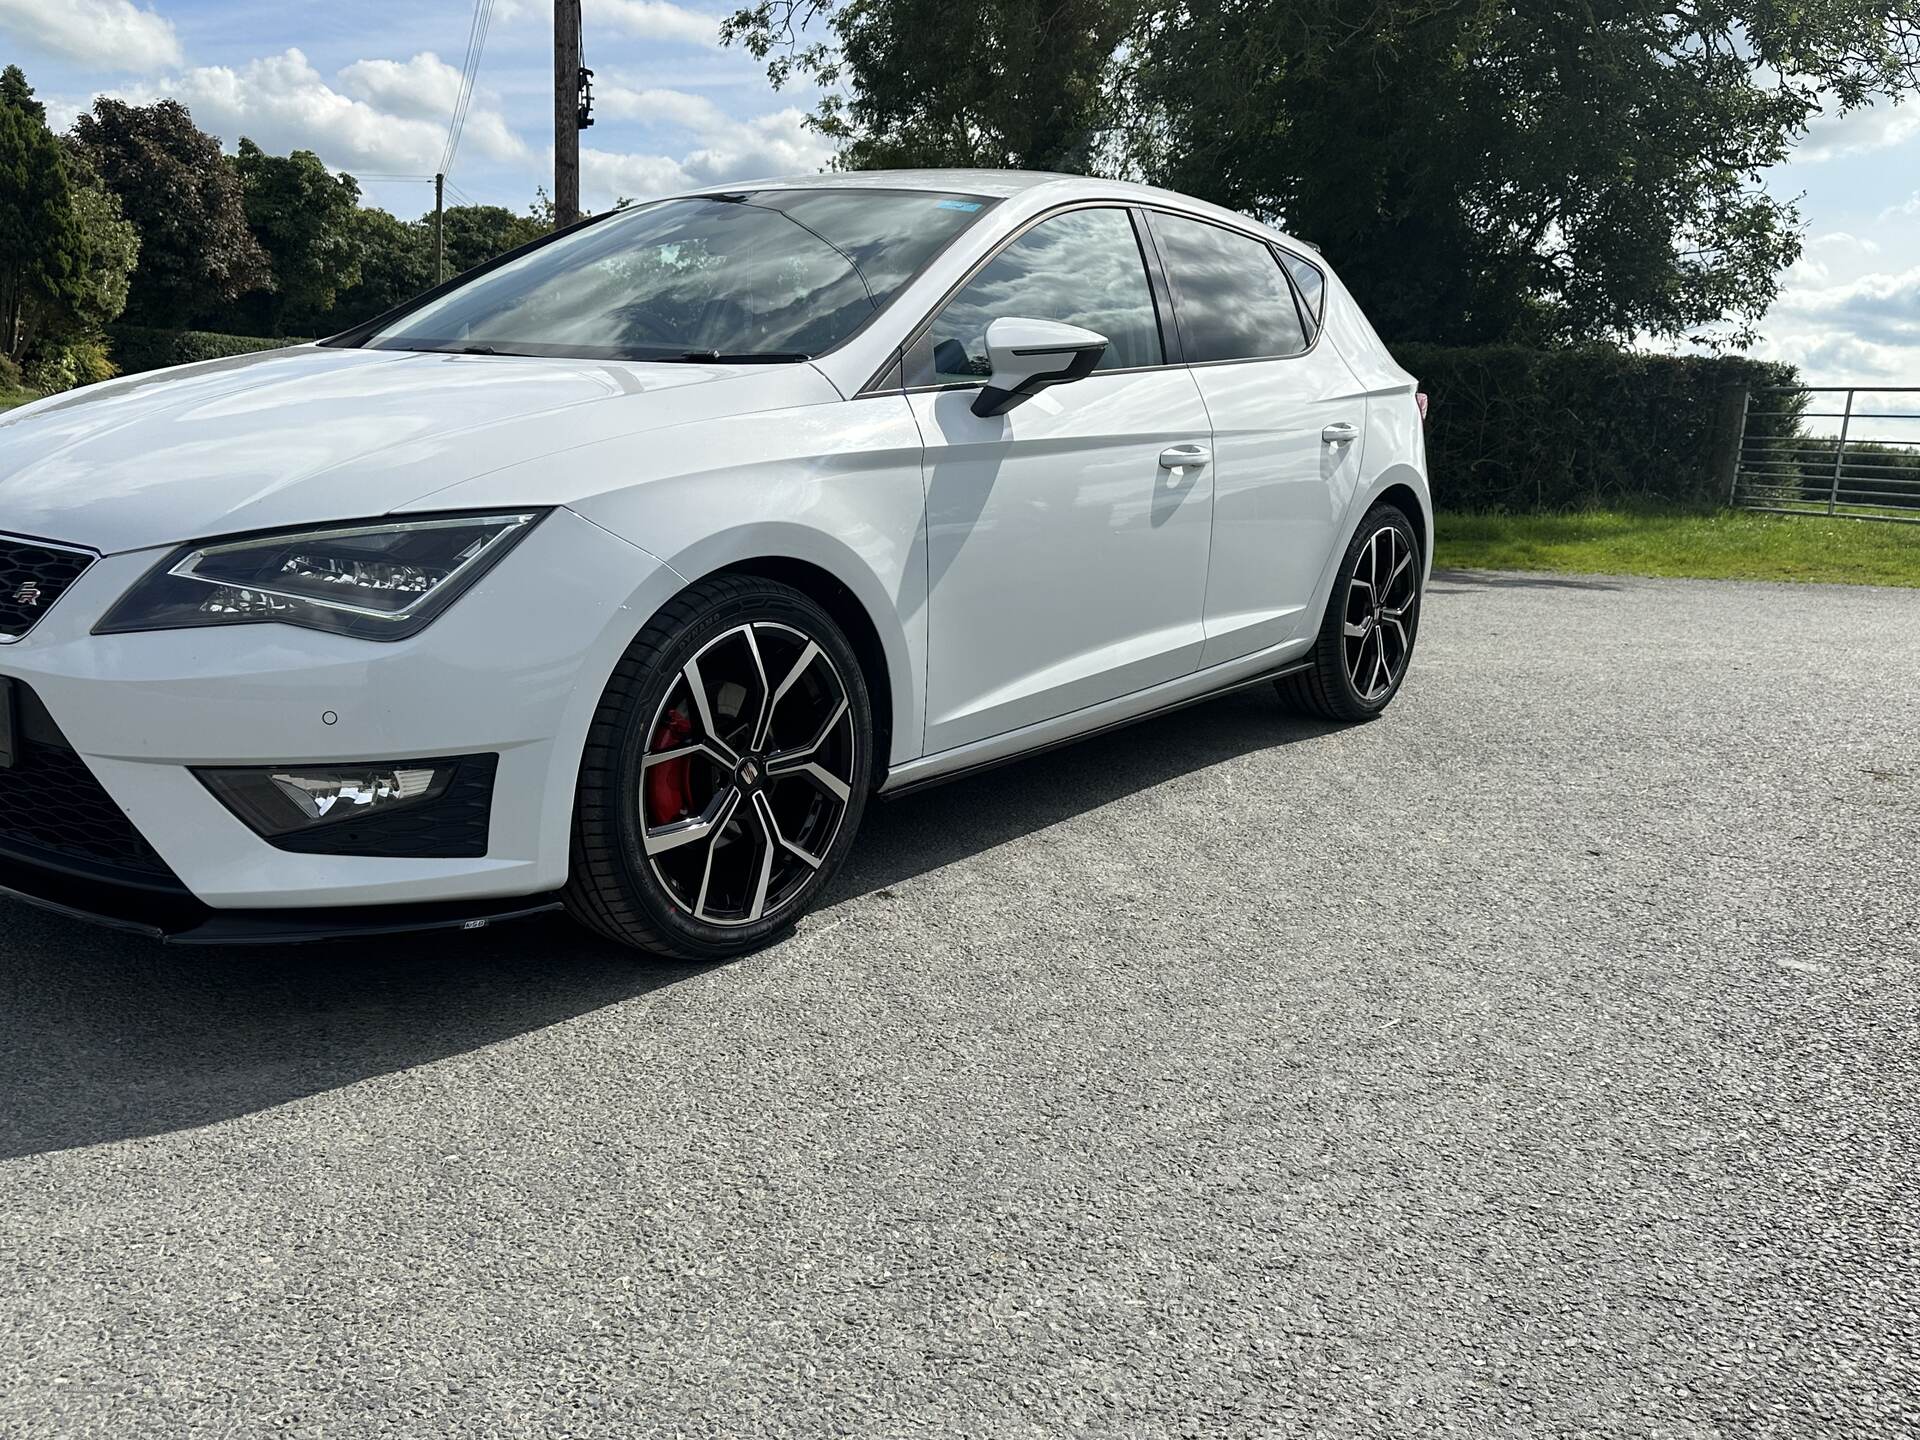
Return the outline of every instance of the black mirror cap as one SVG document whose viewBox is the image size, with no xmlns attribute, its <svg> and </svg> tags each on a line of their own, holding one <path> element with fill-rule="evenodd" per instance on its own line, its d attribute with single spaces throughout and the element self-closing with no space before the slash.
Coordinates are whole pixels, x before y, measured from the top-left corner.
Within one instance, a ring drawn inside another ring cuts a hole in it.
<svg viewBox="0 0 1920 1440">
<path fill-rule="evenodd" d="M 1067 365 L 1057 370 L 1037 373 L 1028 377 L 1010 390 L 987 384 L 975 398 L 970 409 L 977 417 L 988 418 L 1003 415 L 1041 390 L 1050 386 L 1084 379 L 1097 367 L 1107 348 L 1104 342 L 1097 346 L 1090 346 L 1071 352 L 1072 357 Z"/>
</svg>

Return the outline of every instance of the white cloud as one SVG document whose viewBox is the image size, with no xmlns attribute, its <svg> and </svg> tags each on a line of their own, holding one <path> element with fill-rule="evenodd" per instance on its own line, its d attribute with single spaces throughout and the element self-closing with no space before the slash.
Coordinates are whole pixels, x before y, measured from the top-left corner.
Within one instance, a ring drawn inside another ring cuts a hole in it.
<svg viewBox="0 0 1920 1440">
<path fill-rule="evenodd" d="M 1901 144 L 1920 133 L 1920 105 L 1873 104 L 1842 114 L 1823 115 L 1815 120 L 1793 154 L 1794 160 L 1816 163 L 1854 154 L 1882 149 Z"/>
<path fill-rule="evenodd" d="M 603 24 L 640 39 L 714 47 L 718 46 L 719 17 L 691 10 L 667 0 L 586 0 L 585 11 L 588 25 Z"/>
<path fill-rule="evenodd" d="M 585 203 L 592 209 L 603 208 L 620 198 L 642 200 L 689 188 L 694 184 L 678 161 L 666 156 L 621 154 L 583 148 L 580 159 Z"/>
<path fill-rule="evenodd" d="M 171 24 L 155 12 L 138 8 L 129 0 L 0 0 L 0 34 L 27 47 L 83 64 L 109 70 L 138 71 L 182 63 L 184 55 Z"/>
<path fill-rule="evenodd" d="M 1871 273 L 1842 284 L 1787 291 L 1777 308 L 1783 313 L 1811 318 L 1873 343 L 1920 346 L 1920 265 L 1897 273 Z"/>
<path fill-rule="evenodd" d="M 1783 274 L 1782 283 L 1784 288 L 1807 287 L 1827 283 L 1832 277 L 1832 266 L 1847 257 L 1876 255 L 1881 248 L 1878 242 L 1843 231 L 1833 231 L 1810 237 L 1804 242 L 1801 257 Z"/>
<path fill-rule="evenodd" d="M 1878 223 L 1884 223 L 1897 217 L 1920 216 L 1920 192 L 1915 192 L 1904 202 L 1892 205 L 1883 210 L 1877 217 Z"/>
<path fill-rule="evenodd" d="M 185 103 L 199 124 L 232 145 L 244 134 L 272 153 L 309 148 L 334 169 L 430 173 L 441 159 L 458 74 L 429 52 L 405 62 L 363 61 L 345 67 L 338 76 L 347 93 L 334 89 L 297 48 L 253 61 L 237 69 L 221 66 L 197 67 L 161 83 L 140 99 L 166 95 Z M 461 144 L 500 160 L 524 157 L 527 148 L 496 111 L 474 103 Z"/>
<path fill-rule="evenodd" d="M 1766 322 L 1766 339 L 1752 352 L 1759 357 L 1798 364 L 1807 383 L 1912 384 L 1920 370 L 1920 264 L 1906 270 L 1873 272 L 1839 283 L 1824 283 L 1800 265 L 1783 277 L 1783 289 Z"/>
<path fill-rule="evenodd" d="M 591 149 L 582 149 L 583 184 L 595 205 L 610 203 L 616 196 L 643 199 L 683 189 L 779 175 L 815 173 L 825 168 L 834 147 L 805 125 L 806 111 L 793 107 L 743 121 L 732 118 L 707 98 L 667 89 L 631 90 L 611 84 L 600 93 L 611 102 L 605 113 L 685 132 L 693 147 L 677 157 L 657 154 L 623 154 Z"/>
<path fill-rule="evenodd" d="M 706 97 L 664 88 L 633 89 L 613 83 L 596 86 L 595 109 L 598 114 L 608 117 L 671 125 L 708 134 L 719 134 L 736 123 L 714 102 Z"/>
<path fill-rule="evenodd" d="M 424 52 L 405 62 L 386 59 L 359 60 L 339 70 L 337 77 L 346 92 L 389 114 L 413 118 L 444 120 L 450 116 L 460 90 L 461 72 L 431 52 Z"/>
</svg>

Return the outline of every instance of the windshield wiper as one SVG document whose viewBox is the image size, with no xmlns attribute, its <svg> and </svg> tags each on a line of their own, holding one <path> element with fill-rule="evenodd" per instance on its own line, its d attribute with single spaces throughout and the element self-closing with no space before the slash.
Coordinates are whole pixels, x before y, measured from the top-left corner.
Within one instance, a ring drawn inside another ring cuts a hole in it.
<svg viewBox="0 0 1920 1440">
<path fill-rule="evenodd" d="M 501 350 L 485 344 L 470 344 L 466 345 L 389 345 L 371 346 L 367 348 L 401 350 L 413 353 L 486 355 L 493 356 L 518 356 L 522 358 L 535 358 L 520 352 Z"/>
<path fill-rule="evenodd" d="M 724 352 L 709 349 L 689 351 L 675 355 L 639 357 L 644 359 L 674 362 L 746 363 L 775 363 L 808 361 L 811 355 L 804 352 Z"/>
</svg>

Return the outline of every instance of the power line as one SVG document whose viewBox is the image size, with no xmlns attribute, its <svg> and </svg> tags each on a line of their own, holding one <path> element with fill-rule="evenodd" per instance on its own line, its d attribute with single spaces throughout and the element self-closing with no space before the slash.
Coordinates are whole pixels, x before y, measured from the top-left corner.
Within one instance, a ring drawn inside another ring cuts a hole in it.
<svg viewBox="0 0 1920 1440">
<path fill-rule="evenodd" d="M 475 0 L 460 86 L 451 118 L 448 136 L 438 170 L 442 174 L 450 173 L 462 137 L 496 0 Z"/>
</svg>

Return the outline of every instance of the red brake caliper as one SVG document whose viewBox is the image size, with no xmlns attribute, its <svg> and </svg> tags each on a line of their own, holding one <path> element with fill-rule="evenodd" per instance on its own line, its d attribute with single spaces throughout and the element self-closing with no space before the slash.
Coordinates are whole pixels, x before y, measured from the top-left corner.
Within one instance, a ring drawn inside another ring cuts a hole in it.
<svg viewBox="0 0 1920 1440">
<path fill-rule="evenodd" d="M 656 826 L 668 823 L 689 813 L 692 807 L 690 780 L 691 757 L 682 757 L 655 765 L 647 773 L 645 791 L 649 823 Z M 656 753 L 679 748 L 694 734 L 694 727 L 686 712 L 677 709 L 670 712 L 652 740 L 649 751 Z"/>
</svg>

